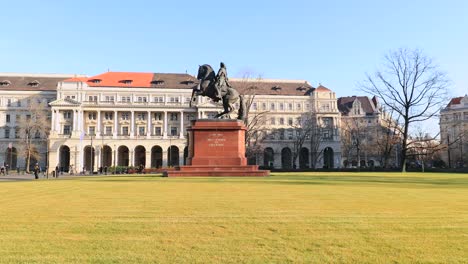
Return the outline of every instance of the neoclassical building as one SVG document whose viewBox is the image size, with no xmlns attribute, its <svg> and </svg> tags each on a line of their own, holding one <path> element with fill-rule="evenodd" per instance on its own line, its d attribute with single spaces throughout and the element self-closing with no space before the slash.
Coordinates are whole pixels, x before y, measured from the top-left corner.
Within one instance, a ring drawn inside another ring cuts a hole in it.
<svg viewBox="0 0 468 264">
<path fill-rule="evenodd" d="M 57 74 L 35 74 L 13 73 L 0 73 L 0 165 L 7 165 L 12 169 L 20 168 L 25 169 L 24 140 L 22 133 L 23 128 L 20 125 L 21 121 L 30 117 L 30 105 L 36 103 L 40 103 L 45 109 L 49 109 L 48 104 L 56 99 L 58 81 L 59 82 L 73 77 L 77 75 Z M 39 152 L 39 160 L 32 159 L 31 164 L 39 163 L 42 167 L 46 167 L 47 145 L 47 131 L 35 131 L 32 142 L 35 147 L 35 151 Z"/>
<path fill-rule="evenodd" d="M 199 97 L 193 107 L 189 106 L 192 90 L 197 85 L 197 81 L 193 76 L 186 74 L 120 72 L 107 72 L 90 78 L 69 78 L 58 83 L 57 88 L 56 100 L 50 103 L 51 109 L 51 130 L 49 140 L 49 159 L 51 166 L 56 165 L 67 171 L 71 167 L 76 171 L 96 169 L 101 167 L 118 166 L 132 166 L 159 167 L 183 165 L 188 154 L 187 149 L 186 129 L 191 120 L 212 117 L 221 110 L 219 105 L 206 98 Z M 258 155 L 256 163 L 277 168 L 310 167 L 312 155 L 318 156 L 316 167 L 339 167 L 341 163 L 340 136 L 339 132 L 340 114 L 337 107 L 335 93 L 323 86 L 315 88 L 305 81 L 256 79 L 231 79 L 231 84 L 246 94 L 246 99 L 251 100 L 249 118 L 262 114 L 261 144 L 263 155 Z M 293 165 L 293 156 L 297 155 L 294 145 L 297 126 L 303 118 L 310 118 L 319 124 L 324 135 L 319 147 L 313 152 L 306 142 L 301 148 L 299 157 Z"/>
<path fill-rule="evenodd" d="M 468 166 L 468 97 L 466 94 L 465 96 L 452 98 L 445 108 L 440 111 L 440 135 L 441 143 L 446 146 L 446 150 L 442 152 L 442 158 L 447 165 L 451 168 Z"/>
</svg>

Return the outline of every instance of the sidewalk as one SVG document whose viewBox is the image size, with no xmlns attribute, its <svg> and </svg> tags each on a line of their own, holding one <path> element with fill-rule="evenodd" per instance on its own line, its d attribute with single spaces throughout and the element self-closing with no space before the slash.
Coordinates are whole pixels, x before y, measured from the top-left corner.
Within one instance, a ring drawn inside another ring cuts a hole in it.
<svg viewBox="0 0 468 264">
<path fill-rule="evenodd" d="M 0 174 L 0 182 L 13 181 L 30 181 L 35 180 L 34 175 L 35 174 L 19 173 L 14 172 L 7 175 Z M 67 178 L 75 176 L 73 175 L 64 174 L 59 176 L 59 180 L 61 178 Z M 40 173 L 39 174 L 39 180 L 43 179 L 47 179 L 46 174 L 45 176 L 42 172 Z M 52 177 L 52 174 L 48 174 L 48 179 L 56 179 Z"/>
</svg>

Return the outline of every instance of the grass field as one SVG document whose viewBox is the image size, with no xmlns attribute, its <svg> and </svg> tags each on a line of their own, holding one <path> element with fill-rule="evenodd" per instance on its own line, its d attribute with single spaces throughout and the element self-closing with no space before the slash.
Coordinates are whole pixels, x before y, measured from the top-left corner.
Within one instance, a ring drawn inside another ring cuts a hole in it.
<svg viewBox="0 0 468 264">
<path fill-rule="evenodd" d="M 151 263 L 158 262 L 185 263 L 310 263 L 340 262 L 351 263 L 468 263 L 468 174 L 334 173 L 279 173 L 267 178 L 163 178 L 156 176 L 134 176 L 80 177 L 68 179 L 0 183 L 0 263 Z"/>
</svg>

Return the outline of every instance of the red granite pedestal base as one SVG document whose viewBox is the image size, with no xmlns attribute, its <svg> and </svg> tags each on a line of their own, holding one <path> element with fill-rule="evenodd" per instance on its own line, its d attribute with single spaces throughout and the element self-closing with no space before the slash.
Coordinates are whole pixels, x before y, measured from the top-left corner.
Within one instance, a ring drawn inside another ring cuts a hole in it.
<svg viewBox="0 0 468 264">
<path fill-rule="evenodd" d="M 245 135 L 246 129 L 242 121 L 236 120 L 202 119 L 192 121 L 191 125 L 187 130 L 189 134 L 189 147 L 189 156 L 187 162 L 189 165 L 185 166 L 181 166 L 171 171 L 165 171 L 164 176 L 170 177 L 185 176 L 189 177 L 194 176 L 231 176 L 242 177 L 269 176 L 269 170 L 258 170 L 258 165 L 247 165 L 247 160 L 245 156 Z"/>
</svg>

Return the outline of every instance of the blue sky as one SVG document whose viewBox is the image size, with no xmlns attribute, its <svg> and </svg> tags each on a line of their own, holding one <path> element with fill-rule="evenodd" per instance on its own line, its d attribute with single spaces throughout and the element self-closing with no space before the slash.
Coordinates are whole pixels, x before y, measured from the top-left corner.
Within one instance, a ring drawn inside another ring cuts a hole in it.
<svg viewBox="0 0 468 264">
<path fill-rule="evenodd" d="M 1 57 L 0 72 L 68 73 L 93 75 L 108 71 L 179 72 L 195 74 L 199 64 L 209 63 L 217 68 L 221 60 L 227 64 L 229 77 L 239 77 L 245 72 L 260 74 L 265 78 L 304 79 L 316 86 L 319 82 L 335 91 L 340 96 L 360 94 L 357 84 L 365 78 L 365 72 L 372 73 L 381 64 L 383 55 L 390 50 L 402 47 L 421 49 L 438 63 L 452 81 L 451 91 L 453 96 L 468 94 L 468 1 L 279 1 L 138 1 L 44 1 L 9 1 L 3 4 L 0 19 L 0 53 Z"/>
</svg>

